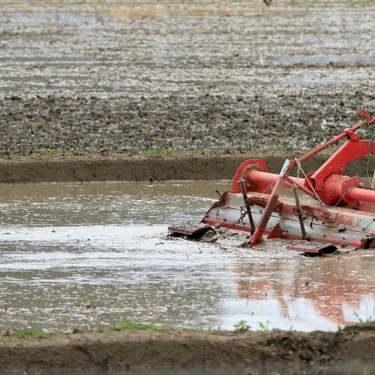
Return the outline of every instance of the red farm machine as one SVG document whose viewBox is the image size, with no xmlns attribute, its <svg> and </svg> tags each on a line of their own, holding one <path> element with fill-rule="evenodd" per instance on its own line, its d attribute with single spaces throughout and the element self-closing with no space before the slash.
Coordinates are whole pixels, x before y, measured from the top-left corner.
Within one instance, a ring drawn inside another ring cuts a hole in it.
<svg viewBox="0 0 375 375">
<path fill-rule="evenodd" d="M 265 161 L 258 159 L 248 159 L 239 166 L 232 181 L 232 189 L 223 193 L 207 212 L 198 226 L 176 225 L 168 227 L 172 236 L 198 237 L 210 229 L 248 234 L 248 247 L 257 246 L 263 239 L 278 239 L 303 240 L 299 242 L 292 241 L 288 248 L 306 253 L 322 255 L 326 253 L 331 253 L 340 248 L 353 249 L 366 249 L 375 248 L 375 190 L 366 187 L 359 177 L 349 177 L 344 175 L 347 164 L 352 161 L 375 153 L 375 141 L 360 139 L 357 130 L 375 124 L 375 119 L 364 108 L 356 111 L 361 120 L 358 124 L 348 129 L 299 158 L 286 160 L 279 174 L 269 173 Z M 303 163 L 329 147 L 339 143 L 341 144 L 333 154 L 315 171 L 307 174 L 303 173 Z M 285 188 L 294 192 L 288 196 L 281 195 Z M 292 170 L 297 170 L 302 177 L 291 177 Z M 304 194 L 301 200 L 299 194 Z"/>
</svg>

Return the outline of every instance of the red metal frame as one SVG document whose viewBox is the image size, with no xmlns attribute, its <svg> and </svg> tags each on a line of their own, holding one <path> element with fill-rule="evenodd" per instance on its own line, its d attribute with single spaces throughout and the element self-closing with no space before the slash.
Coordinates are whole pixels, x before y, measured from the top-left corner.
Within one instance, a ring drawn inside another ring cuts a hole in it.
<svg viewBox="0 0 375 375">
<path fill-rule="evenodd" d="M 365 109 L 357 110 L 357 115 L 362 118 L 362 121 L 306 154 L 298 159 L 291 160 L 287 159 L 279 175 L 273 174 L 268 172 L 266 163 L 260 159 L 250 159 L 241 164 L 232 180 L 232 190 L 224 193 L 219 202 L 215 203 L 207 213 L 202 222 L 211 225 L 220 226 L 224 229 L 249 232 L 249 223 L 244 223 L 244 214 L 238 215 L 238 211 L 243 211 L 243 206 L 247 209 L 251 206 L 257 209 L 255 215 L 259 221 L 249 242 L 250 247 L 257 245 L 267 233 L 269 237 L 292 238 L 301 238 L 300 232 L 305 233 L 304 222 L 311 222 L 310 227 L 316 226 L 316 230 L 309 230 L 307 238 L 311 241 L 324 241 L 337 245 L 361 247 L 375 247 L 375 191 L 365 187 L 359 177 L 349 177 L 344 175 L 347 163 L 375 152 L 375 141 L 361 140 L 355 132 L 359 129 L 375 123 L 375 119 Z M 347 139 L 320 168 L 314 172 L 310 173 L 304 178 L 290 177 L 291 170 L 325 149 L 345 139 Z M 304 200 L 300 204 L 299 199 L 280 198 L 280 194 L 283 188 L 290 188 L 294 186 L 304 193 L 317 200 L 318 203 Z M 241 194 L 240 180 L 246 188 L 246 194 Z M 285 229 L 291 222 L 296 229 Z"/>
</svg>

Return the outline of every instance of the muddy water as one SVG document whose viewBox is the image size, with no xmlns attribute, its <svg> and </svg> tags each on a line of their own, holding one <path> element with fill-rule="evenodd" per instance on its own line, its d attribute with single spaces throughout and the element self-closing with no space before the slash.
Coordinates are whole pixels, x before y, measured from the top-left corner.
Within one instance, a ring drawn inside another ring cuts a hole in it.
<svg viewBox="0 0 375 375">
<path fill-rule="evenodd" d="M 123 319 L 161 324 L 166 326 L 233 330 L 236 323 L 244 319 L 253 329 L 279 328 L 309 331 L 315 329 L 336 330 L 338 326 L 374 317 L 375 272 L 375 253 L 363 252 L 324 258 L 305 258 L 287 250 L 278 242 L 271 242 L 256 251 L 238 247 L 241 241 L 235 237 L 212 245 L 167 238 L 167 225 L 185 219 L 199 220 L 217 196 L 215 190 L 223 191 L 231 186 L 229 181 L 190 182 L 136 183 L 45 184 L 37 185 L 2 185 L 0 240 L 1 244 L 0 271 L 0 328 L 43 329 L 68 332 L 74 328 L 87 329 L 98 329 L 120 324 Z"/>
</svg>

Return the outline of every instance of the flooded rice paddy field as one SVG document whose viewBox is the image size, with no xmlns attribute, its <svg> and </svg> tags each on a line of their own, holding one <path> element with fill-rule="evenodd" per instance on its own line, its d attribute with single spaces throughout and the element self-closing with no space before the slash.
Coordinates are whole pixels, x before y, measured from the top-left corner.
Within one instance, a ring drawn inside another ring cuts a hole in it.
<svg viewBox="0 0 375 375">
<path fill-rule="evenodd" d="M 374 70 L 375 60 L 375 9 L 372 1 L 276 1 L 267 9 L 261 1 L 121 2 L 87 0 L 79 3 L 66 1 L 9 1 L 0 3 L 0 155 L 7 156 L 53 153 L 75 154 L 106 152 L 132 153 L 148 150 L 232 149 L 271 150 L 306 149 L 321 143 L 355 122 L 355 109 L 364 106 L 375 110 Z M 239 320 L 245 320 L 253 327 L 336 330 L 337 326 L 372 318 L 374 314 L 374 257 L 370 251 L 335 257 L 307 259 L 286 251 L 281 243 L 271 243 L 267 249 L 251 250 L 239 248 L 236 239 L 214 244 L 194 243 L 166 238 L 168 224 L 185 219 L 200 219 L 215 198 L 214 189 L 224 190 L 229 183 L 220 181 L 153 184 L 109 183 L 2 186 L 0 239 L 2 244 L 0 306 L 1 328 L 42 328 L 65 331 L 75 328 L 99 328 L 119 324 L 123 318 L 181 327 L 232 329 Z"/>
<path fill-rule="evenodd" d="M 306 331 L 319 330 L 337 331 L 338 326 L 373 319 L 375 312 L 375 282 L 373 276 L 375 268 L 375 252 L 359 251 L 351 254 L 319 258 L 306 258 L 286 249 L 282 242 L 269 242 L 260 248 L 250 249 L 240 247 L 242 240 L 235 237 L 221 240 L 214 244 L 200 243 L 167 237 L 167 226 L 182 220 L 200 220 L 217 197 L 215 190 L 223 191 L 231 186 L 229 181 L 199 181 L 173 182 L 165 183 L 106 183 L 2 185 L 0 240 L 0 329 L 42 329 L 59 332 L 68 332 L 76 328 L 83 330 L 107 328 L 121 323 L 122 319 L 140 322 L 149 322 L 177 328 L 234 330 L 234 324 L 245 321 L 255 330 L 278 328 Z"/>
<path fill-rule="evenodd" d="M 355 110 L 360 107 L 375 108 L 374 78 L 375 52 L 375 8 L 372 1 L 304 0 L 275 0 L 271 7 L 266 7 L 261 0 L 165 2 L 145 1 L 120 2 L 88 0 L 80 2 L 50 0 L 41 2 L 23 1 L 9 1 L 0 3 L 0 153 L 4 155 L 37 154 L 52 150 L 61 153 L 89 153 L 103 150 L 124 153 L 136 152 L 140 150 L 191 149 L 306 149 L 325 141 L 355 121 Z"/>
<path fill-rule="evenodd" d="M 107 154 L 111 152 L 130 155 L 151 150 L 245 150 L 249 151 L 310 149 L 356 122 L 355 110 L 363 106 L 374 112 L 375 8 L 372 0 L 275 0 L 267 9 L 261 0 L 218 1 L 99 1 L 0 1 L 0 156 L 22 157 L 26 164 L 34 154 L 64 154 L 73 163 L 75 154 Z M 271 331 L 264 335 L 274 335 L 280 351 L 277 357 L 268 339 L 255 352 L 266 358 L 305 362 L 305 348 L 313 354 L 309 363 L 326 363 L 326 339 L 317 331 L 302 339 L 303 351 L 293 358 L 296 330 L 307 331 L 317 330 L 334 331 L 347 324 L 374 319 L 374 252 L 363 251 L 321 258 L 306 258 L 287 250 L 282 242 L 272 242 L 253 250 L 240 247 L 243 238 L 222 238 L 215 243 L 195 243 L 167 237 L 167 225 L 184 220 L 200 220 L 217 196 L 215 191 L 229 189 L 230 181 L 171 182 L 165 183 L 90 183 L 1 185 L 0 329 L 44 329 L 49 331 L 96 330 L 120 324 L 123 319 L 181 328 L 233 330 L 236 323 L 245 322 L 255 331 L 281 328 L 292 332 Z M 130 332 L 122 331 L 117 346 L 99 344 L 106 357 L 91 355 L 88 339 L 92 334 L 77 335 L 53 335 L 52 340 L 73 340 L 74 349 L 87 353 L 87 366 L 110 367 L 109 358 L 127 354 L 121 343 Z M 45 362 L 39 360 L 44 351 L 24 356 L 18 345 L 2 357 L 6 363 L 13 353 L 14 366 L 34 369 L 61 364 L 64 354 L 69 369 L 71 353 L 61 350 L 57 361 L 53 344 Z M 184 363 L 185 343 L 179 351 L 173 346 L 154 345 L 176 353 L 177 363 L 196 365 L 196 356 Z M 219 363 L 223 356 L 211 345 L 204 345 L 203 362 L 214 357 Z M 358 359 L 370 346 L 353 340 L 349 353 Z M 154 366 L 145 337 L 142 364 Z M 335 351 L 336 338 L 329 349 L 332 358 L 349 358 Z M 279 334 L 294 337 L 291 341 L 278 340 Z M 163 350 L 157 364 L 165 365 Z M 341 340 L 351 342 L 349 330 Z M 225 352 L 231 357 L 232 341 Z M 29 181 L 37 181 L 32 170 Z"/>
</svg>

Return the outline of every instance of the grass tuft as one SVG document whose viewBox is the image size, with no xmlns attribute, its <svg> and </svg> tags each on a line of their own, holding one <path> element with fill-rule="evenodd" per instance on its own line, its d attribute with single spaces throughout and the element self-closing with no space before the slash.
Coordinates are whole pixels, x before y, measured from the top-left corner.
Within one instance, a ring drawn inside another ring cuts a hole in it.
<svg viewBox="0 0 375 375">
<path fill-rule="evenodd" d="M 50 149 L 52 150 L 47 150 L 43 153 L 48 156 L 52 156 L 57 154 L 57 151 L 54 149 Z"/>
<path fill-rule="evenodd" d="M 128 329 L 143 330 L 160 331 L 164 330 L 164 327 L 158 326 L 156 325 L 152 322 L 148 324 L 137 322 L 131 322 L 125 319 L 124 319 L 121 324 L 120 326 L 116 326 L 112 327 L 107 330 L 103 330 L 106 331 L 119 331 Z"/>
<path fill-rule="evenodd" d="M 249 331 L 251 328 L 251 326 L 247 324 L 248 323 L 244 320 L 242 320 L 235 324 L 234 325 L 236 334 L 237 333 L 241 333 Z"/>
<path fill-rule="evenodd" d="M 177 149 L 175 148 L 170 148 L 166 150 L 166 154 L 169 155 L 175 154 L 177 151 Z"/>
<path fill-rule="evenodd" d="M 35 337 L 45 337 L 46 335 L 46 333 L 44 331 L 36 329 L 23 330 L 12 329 L 9 333 L 10 336 L 20 337 L 23 338 L 32 336 Z"/>
<path fill-rule="evenodd" d="M 152 150 L 150 149 L 148 150 L 140 151 L 139 150 L 138 155 L 153 155 L 157 154 L 157 151 L 152 149 Z"/>
</svg>

